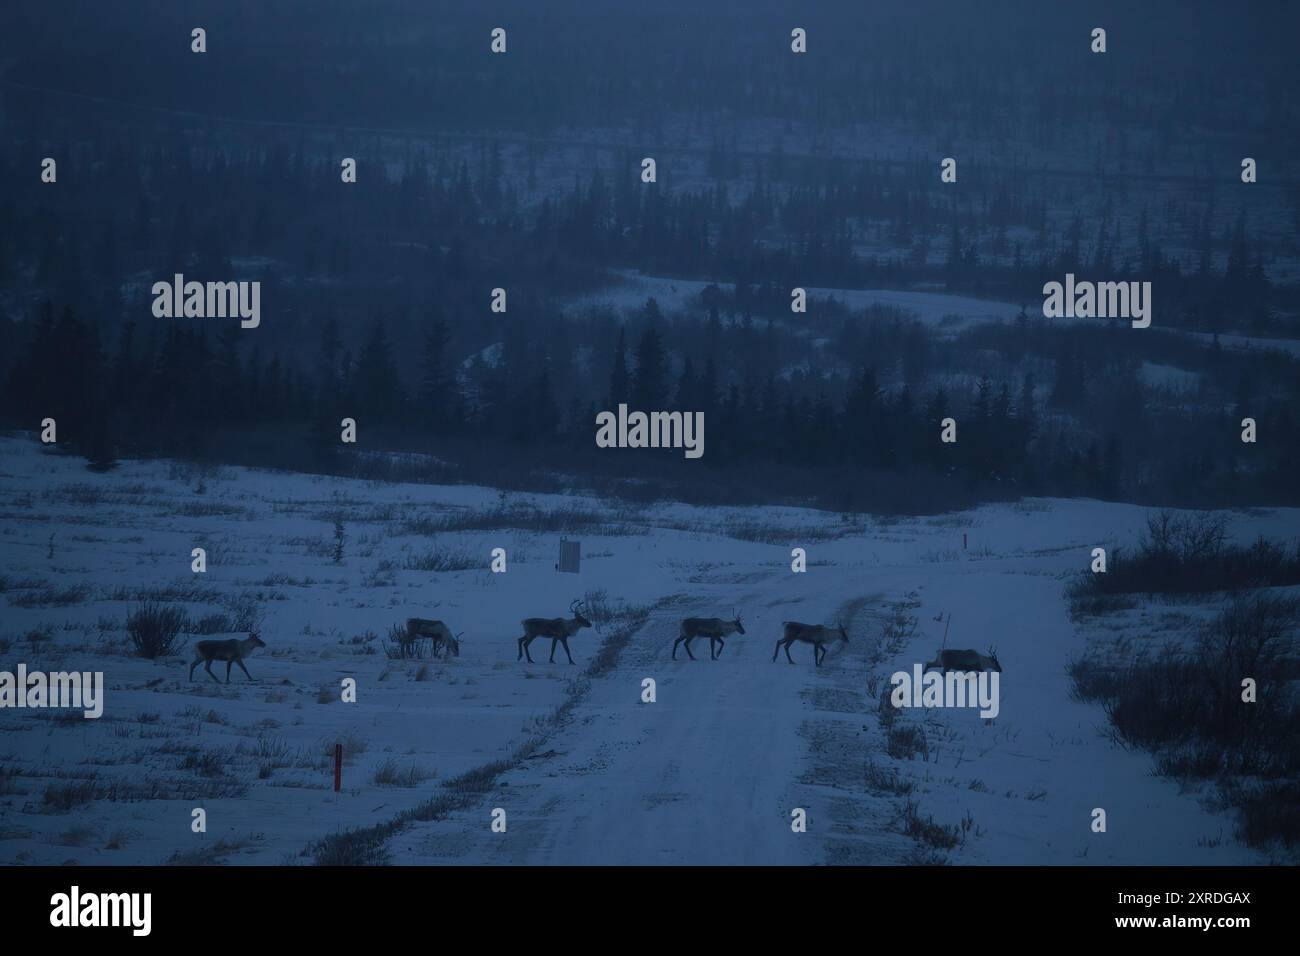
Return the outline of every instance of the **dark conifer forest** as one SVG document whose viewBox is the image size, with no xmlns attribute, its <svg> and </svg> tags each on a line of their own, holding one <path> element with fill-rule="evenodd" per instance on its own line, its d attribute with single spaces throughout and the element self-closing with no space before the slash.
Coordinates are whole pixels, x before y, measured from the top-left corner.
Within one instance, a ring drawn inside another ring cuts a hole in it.
<svg viewBox="0 0 1300 956">
<path fill-rule="evenodd" d="M 1258 25 L 1296 19 L 1283 3 L 1209 8 L 1197 19 L 1110 4 L 1086 11 L 1018 3 L 960 16 L 925 3 L 864 4 L 852 11 L 798 13 L 816 56 L 786 57 L 792 13 L 773 3 L 720 3 L 684 28 L 677 3 L 566 17 L 566 4 L 489 4 L 136 3 L 137 18 L 86 1 L 12 5 L 0 17 L 0 428 L 35 432 L 45 416 L 58 419 L 61 444 L 103 470 L 125 457 L 169 456 L 372 477 L 545 489 L 584 487 L 631 498 L 804 503 L 835 510 L 930 511 L 1025 495 L 1085 496 L 1179 506 L 1298 503 L 1300 339 L 1300 180 L 1294 32 Z M 593 447 L 594 415 L 619 404 L 707 413 L 707 454 L 694 462 L 671 450 L 634 456 Z M 1140 332 L 1117 320 L 1066 322 L 1043 318 L 1043 285 L 1067 274 L 1152 283 L 1153 324 Z M 154 317 L 150 287 L 178 272 L 196 281 L 260 280 L 262 323 Z M 846 289 L 954 295 L 1010 314 L 995 321 L 959 308 L 935 322 L 900 304 L 858 303 Z M 1085 40 L 1095 18 L 1121 39 L 1098 65 Z M 511 24 L 510 54 L 493 58 L 487 37 L 499 20 Z M 344 451 L 336 438 L 341 417 L 355 418 L 365 441 Z M 191 55 L 189 28 L 203 23 L 211 51 Z M 934 440 L 948 415 L 963 429 L 955 446 Z M 1249 415 L 1269 441 L 1243 444 L 1240 421 Z M 58 188 L 40 181 L 40 157 L 58 160 Z M 958 183 L 941 183 L 939 161 L 958 157 Z M 1239 181 L 1242 156 L 1258 160 L 1259 182 Z M 341 158 L 357 159 L 357 183 L 340 184 Z M 808 289 L 807 312 L 791 313 L 793 288 Z M 656 158 L 658 181 L 641 181 L 645 156 Z M 509 293 L 506 312 L 490 308 L 496 288 Z"/>
</svg>

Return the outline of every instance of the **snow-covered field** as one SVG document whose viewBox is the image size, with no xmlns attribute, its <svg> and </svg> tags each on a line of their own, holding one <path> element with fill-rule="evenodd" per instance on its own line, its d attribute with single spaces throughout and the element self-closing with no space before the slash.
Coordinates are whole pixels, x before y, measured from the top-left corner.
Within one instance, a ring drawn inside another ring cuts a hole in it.
<svg viewBox="0 0 1300 956">
<path fill-rule="evenodd" d="M 343 829 L 383 823 L 437 795 L 446 781 L 498 761 L 489 792 L 445 816 L 401 827 L 386 845 L 393 863 L 971 863 L 1118 864 L 1268 862 L 1234 841 L 1232 820 L 1109 739 L 1102 710 L 1070 699 L 1066 663 L 1100 635 L 1070 624 L 1061 588 L 1099 543 L 1131 542 L 1145 518 L 1143 508 L 1087 501 L 1036 500 L 935 517 L 881 520 L 792 509 L 632 508 L 580 497 L 507 494 L 489 488 L 386 484 L 229 468 L 205 472 L 166 462 L 126 462 L 105 476 L 20 439 L 0 440 L 0 670 L 103 670 L 108 690 L 102 720 L 55 710 L 0 710 L 0 861 L 7 863 L 307 863 L 312 842 Z M 996 648 L 1003 667 L 1000 716 L 987 722 L 972 710 L 898 711 L 894 725 L 923 729 L 923 745 L 889 755 L 878 701 L 891 673 L 931 659 L 942 638 L 950 614 L 947 647 Z M 125 629 L 127 612 L 146 598 L 183 604 L 191 619 L 228 632 L 252 615 L 266 644 L 227 685 L 188 675 L 189 649 L 153 662 L 131 655 Z M 515 661 L 520 618 L 562 615 L 573 598 L 585 598 L 597 627 L 570 641 L 577 664 L 547 663 L 547 641 L 533 644 L 534 665 Z M 411 616 L 440 617 L 465 636 L 458 659 L 389 659 L 388 629 Z M 669 657 L 681 616 L 730 614 L 739 609 L 747 633 L 730 637 L 718 662 L 696 641 L 696 661 Z M 847 614 L 850 638 L 817 669 L 805 644 L 771 662 L 783 620 L 830 623 Z M 1232 534 L 1296 537 L 1300 511 L 1231 513 Z M 903 833 L 906 816 L 960 829 L 958 845 L 940 851 Z M 554 570 L 561 534 L 582 541 L 581 574 Z M 583 678 L 603 639 L 633 627 L 625 646 L 611 640 L 604 667 Z M 883 640 L 885 624 L 915 618 L 915 636 Z M 344 743 L 343 792 L 332 792 L 332 751 Z M 790 550 L 807 548 L 808 572 L 791 573 Z M 1107 833 L 1090 832 L 1092 808 L 1107 809 Z M 207 573 L 191 572 L 192 548 L 207 549 Z M 807 833 L 791 832 L 791 809 L 807 810 Z M 340 681 L 357 680 L 357 702 L 340 701 Z M 491 573 L 490 553 L 505 548 L 508 571 Z M 192 810 L 207 810 L 207 833 L 191 832 Z M 506 833 L 491 831 L 493 808 L 506 811 Z M 655 680 L 656 702 L 641 702 L 645 678 Z M 341 560 L 336 561 L 336 521 L 343 526 Z"/>
</svg>

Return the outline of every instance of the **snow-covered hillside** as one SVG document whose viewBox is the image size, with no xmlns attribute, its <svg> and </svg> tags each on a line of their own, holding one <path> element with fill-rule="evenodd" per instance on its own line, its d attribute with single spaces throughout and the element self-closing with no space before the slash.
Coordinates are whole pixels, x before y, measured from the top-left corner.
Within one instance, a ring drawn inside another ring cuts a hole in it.
<svg viewBox="0 0 1300 956">
<path fill-rule="evenodd" d="M 25 440 L 0 439 L 0 457 L 0 669 L 103 670 L 108 691 L 102 720 L 56 710 L 0 710 L 0 861 L 10 863 L 311 862 L 309 847 L 328 834 L 385 823 L 426 802 L 459 776 L 485 770 L 486 792 L 436 819 L 409 821 L 385 839 L 386 857 L 397 863 L 1242 863 L 1267 860 L 1233 840 L 1231 821 L 1109 739 L 1101 709 L 1071 700 L 1066 665 L 1090 640 L 1066 616 L 1062 578 L 1086 566 L 1094 545 L 1133 540 L 1146 512 L 1134 506 L 1044 499 L 933 518 L 877 519 L 782 508 L 627 507 L 580 497 L 506 494 L 489 488 L 385 484 L 229 468 L 207 471 L 165 462 L 127 462 L 105 476 Z M 931 659 L 944 636 L 949 648 L 996 648 L 1003 667 L 1000 716 L 987 722 L 972 710 L 901 711 L 892 718 L 907 734 L 886 734 L 879 699 L 891 673 Z M 189 672 L 189 652 L 150 662 L 130 654 L 126 614 L 148 599 L 179 604 L 217 638 L 253 617 L 266 644 L 226 686 Z M 533 644 L 534 665 L 515 661 L 521 617 L 563 615 L 572 599 L 584 598 L 596 626 L 570 641 L 577 664 L 547 663 L 548 641 Z M 392 659 L 384 652 L 389 628 L 412 616 L 442 618 L 465 637 L 458 659 Z M 746 633 L 731 637 L 717 662 L 697 640 L 694 660 L 669 657 L 680 617 L 741 614 Z M 771 661 L 783 621 L 829 623 L 848 615 L 850 640 L 815 668 L 807 645 Z M 1231 514 L 1233 535 L 1297 536 L 1300 511 Z M 582 541 L 581 574 L 554 570 L 560 535 Z M 916 837 L 930 821 L 961 836 L 950 848 Z M 332 792 L 332 748 L 344 743 L 343 792 Z M 807 573 L 791 573 L 790 550 L 807 549 Z M 1092 808 L 1107 809 L 1107 833 L 1090 832 Z M 507 573 L 489 571 L 492 548 L 506 549 Z M 791 809 L 807 810 L 807 833 L 791 832 Z M 207 549 L 207 573 L 190 571 L 194 547 Z M 340 681 L 357 680 L 357 702 L 340 701 Z M 195 807 L 207 810 L 207 833 L 190 831 Z M 506 810 L 506 833 L 491 832 L 492 809 Z M 645 678 L 655 680 L 656 702 L 642 703 Z"/>
</svg>

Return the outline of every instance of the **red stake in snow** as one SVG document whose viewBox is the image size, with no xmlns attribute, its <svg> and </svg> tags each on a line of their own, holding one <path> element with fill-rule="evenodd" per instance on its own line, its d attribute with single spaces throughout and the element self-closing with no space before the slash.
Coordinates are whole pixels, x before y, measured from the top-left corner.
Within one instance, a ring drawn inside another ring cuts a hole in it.
<svg viewBox="0 0 1300 956">
<path fill-rule="evenodd" d="M 336 743 L 335 750 L 334 777 L 334 790 L 337 794 L 341 788 L 342 753 L 343 749 L 341 743 Z"/>
</svg>

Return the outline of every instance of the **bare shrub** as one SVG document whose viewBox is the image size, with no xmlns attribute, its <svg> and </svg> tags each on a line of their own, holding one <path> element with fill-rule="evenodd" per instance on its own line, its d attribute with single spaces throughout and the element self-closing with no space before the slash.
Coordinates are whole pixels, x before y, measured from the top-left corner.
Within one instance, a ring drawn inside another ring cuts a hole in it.
<svg viewBox="0 0 1300 956">
<path fill-rule="evenodd" d="M 1300 782 L 1294 780 L 1269 784 L 1242 792 L 1233 801 L 1238 808 L 1240 820 L 1238 830 L 1241 837 L 1249 846 L 1262 848 L 1279 841 L 1289 849 L 1300 844 Z"/>
<path fill-rule="evenodd" d="M 259 630 L 264 613 L 256 598 L 247 594 L 240 594 L 229 599 L 225 602 L 231 613 L 230 620 L 230 632 L 254 632 Z"/>
<path fill-rule="evenodd" d="M 488 531 L 506 529 L 514 529 L 543 533 L 559 533 L 570 534 L 586 531 L 593 534 L 612 535 L 629 533 L 625 526 L 615 518 L 594 512 L 573 508 L 542 509 L 531 505 L 505 503 L 486 509 L 469 509 L 439 517 L 422 516 L 401 521 L 400 533 L 422 535 L 454 531 Z"/>
<path fill-rule="evenodd" d="M 1123 676 L 1117 668 L 1105 666 L 1093 658 L 1082 656 L 1070 661 L 1066 669 L 1072 681 L 1071 695 L 1073 699 L 1084 702 L 1107 699 L 1115 697 Z"/>
<path fill-rule="evenodd" d="M 937 823 L 931 815 L 921 816 L 917 802 L 909 798 L 900 805 L 898 818 L 903 833 L 920 843 L 941 850 L 952 849 L 962 842 L 963 829 L 956 825 L 947 826 Z"/>
<path fill-rule="evenodd" d="M 464 550 L 441 550 L 429 549 L 421 554 L 408 556 L 404 563 L 405 569 L 429 572 L 453 572 L 476 569 L 483 566 L 482 559 Z"/>
<path fill-rule="evenodd" d="M 906 648 L 917 634 L 918 619 L 910 610 L 916 605 L 904 599 L 889 604 L 887 616 L 882 622 L 878 645 L 884 657 L 894 656 Z"/>
<path fill-rule="evenodd" d="M 878 699 L 878 717 L 882 727 L 888 731 L 892 728 L 898 715 L 898 709 L 892 704 L 892 687 L 884 687 Z"/>
<path fill-rule="evenodd" d="M 387 759 L 375 770 L 374 783 L 379 786 L 414 787 L 429 777 L 425 771 L 413 766 L 402 767 L 395 759 Z"/>
<path fill-rule="evenodd" d="M 343 760 L 345 764 L 351 764 L 358 755 L 366 752 L 368 745 L 364 739 L 350 732 L 339 738 L 326 738 L 321 743 L 321 751 L 328 760 L 331 767 L 333 764 L 336 744 L 341 744 L 343 748 Z"/>
<path fill-rule="evenodd" d="M 65 813 L 90 803 L 96 798 L 96 787 L 94 779 L 49 784 L 42 795 L 42 810 L 48 813 Z"/>
<path fill-rule="evenodd" d="M 186 851 L 177 851 L 167 861 L 169 865 L 184 866 L 199 866 L 216 865 L 224 861 L 224 858 L 249 846 L 249 841 L 237 838 L 231 839 L 221 837 L 213 844 Z"/>
<path fill-rule="evenodd" d="M 389 659 L 397 660 L 414 659 L 423 659 L 433 641 L 418 635 L 409 634 L 404 625 L 394 623 L 390 626 L 384 642 L 385 653 Z"/>
<path fill-rule="evenodd" d="M 389 864 L 391 856 L 386 843 L 397 827 L 381 827 L 359 828 L 329 835 L 309 848 L 313 863 L 318 866 L 381 866 Z"/>
<path fill-rule="evenodd" d="M 16 607 L 28 608 L 69 606 L 84 602 L 90 593 L 90 588 L 85 585 L 77 584 L 63 587 L 48 586 L 20 592 L 11 592 L 7 600 Z"/>
<path fill-rule="evenodd" d="M 184 756 L 179 766 L 183 770 L 187 770 L 206 777 L 220 777 L 226 773 L 226 757 L 224 753 L 217 751 L 193 751 Z"/>
<path fill-rule="evenodd" d="M 147 659 L 154 659 L 171 654 L 178 650 L 179 638 L 186 625 L 186 613 L 182 607 L 145 602 L 128 616 L 126 628 L 137 655 Z"/>
<path fill-rule="evenodd" d="M 868 760 L 864 774 L 864 780 L 867 790 L 876 794 L 892 794 L 905 795 L 912 792 L 915 786 L 913 781 L 902 776 L 896 768 L 890 767 L 882 767 L 873 761 Z"/>
<path fill-rule="evenodd" d="M 1227 517 L 1213 513 L 1181 514 L 1164 510 L 1148 517 L 1146 527 L 1132 556 L 1120 548 L 1111 548 L 1105 573 L 1082 572 L 1067 589 L 1073 615 L 1105 612 L 1135 606 L 1124 595 L 1143 594 L 1187 594 L 1300 584 L 1300 544 L 1289 549 L 1262 537 L 1247 547 L 1226 543 Z"/>
<path fill-rule="evenodd" d="M 230 633 L 234 630 L 230 616 L 224 613 L 204 614 L 198 621 L 192 622 L 189 629 L 190 633 L 198 635 L 219 634 Z"/>
<path fill-rule="evenodd" d="M 1205 777 L 1225 772 L 1275 777 L 1300 773 L 1300 705 L 1288 686 L 1300 607 L 1295 599 L 1267 594 L 1233 597 L 1203 631 L 1189 652 L 1168 648 L 1152 659 L 1139 661 L 1122 670 L 1105 671 L 1084 661 L 1070 665 L 1076 697 L 1101 700 L 1117 732 L 1127 742 L 1160 753 L 1160 768 L 1167 773 Z M 1242 679 L 1253 678 L 1259 688 L 1270 688 L 1249 705 L 1242 702 Z"/>
<path fill-rule="evenodd" d="M 908 724 L 900 726 L 894 726 L 889 729 L 886 742 L 886 751 L 889 756 L 898 759 L 910 759 L 918 754 L 928 756 L 929 751 L 927 738 L 923 727 L 916 724 Z"/>
</svg>

